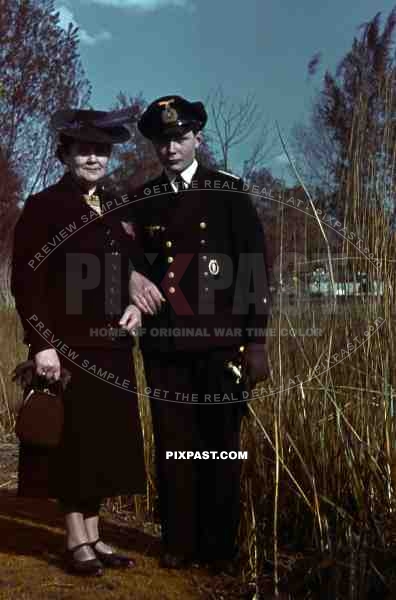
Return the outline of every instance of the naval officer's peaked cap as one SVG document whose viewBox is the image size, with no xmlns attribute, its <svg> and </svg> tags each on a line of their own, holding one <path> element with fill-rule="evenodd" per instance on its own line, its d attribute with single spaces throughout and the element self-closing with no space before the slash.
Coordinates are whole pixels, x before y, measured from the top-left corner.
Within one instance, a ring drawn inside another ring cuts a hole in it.
<svg viewBox="0 0 396 600">
<path fill-rule="evenodd" d="M 207 119 L 207 114 L 204 106 L 202 102 L 191 102 L 180 96 L 174 95 L 170 95 L 161 97 L 150 104 L 141 117 L 138 123 L 138 128 L 145 137 L 151 139 L 165 139 L 176 135 L 182 135 L 188 131 L 204 129 Z"/>
</svg>

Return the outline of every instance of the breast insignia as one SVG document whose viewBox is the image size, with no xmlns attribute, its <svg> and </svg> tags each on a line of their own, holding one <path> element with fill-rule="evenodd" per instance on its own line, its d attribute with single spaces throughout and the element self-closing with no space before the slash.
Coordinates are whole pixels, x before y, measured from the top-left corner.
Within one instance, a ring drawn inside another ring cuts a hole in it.
<svg viewBox="0 0 396 600">
<path fill-rule="evenodd" d="M 148 231 L 151 236 L 153 236 L 155 232 L 156 233 L 162 231 L 162 227 L 160 225 L 154 224 L 152 225 L 145 225 L 144 228 L 147 232 Z"/>
<path fill-rule="evenodd" d="M 220 267 L 218 261 L 215 259 L 210 259 L 208 266 L 209 271 L 211 275 L 216 276 L 218 275 L 220 271 Z"/>
</svg>

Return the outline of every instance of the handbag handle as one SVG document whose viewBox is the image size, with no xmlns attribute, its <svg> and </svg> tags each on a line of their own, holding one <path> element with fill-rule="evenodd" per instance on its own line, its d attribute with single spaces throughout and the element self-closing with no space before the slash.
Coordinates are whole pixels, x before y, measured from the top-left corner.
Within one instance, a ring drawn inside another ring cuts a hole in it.
<svg viewBox="0 0 396 600">
<path fill-rule="evenodd" d="M 27 360 L 17 365 L 12 374 L 12 380 L 18 384 L 24 389 L 31 387 L 39 389 L 41 391 L 49 390 L 50 394 L 52 387 L 55 391 L 54 395 L 64 390 L 70 381 L 71 377 L 71 372 L 67 369 L 61 366 L 61 373 L 60 378 L 57 382 L 50 383 L 43 377 L 37 374 L 35 364 L 33 360 Z"/>
<path fill-rule="evenodd" d="M 31 387 L 29 391 L 24 397 L 22 402 L 21 407 L 25 406 L 29 401 L 33 395 L 37 390 L 33 387 Z M 57 394 L 50 391 L 49 388 L 46 388 L 39 391 L 42 393 L 44 393 L 49 396 L 56 397 L 57 397 Z"/>
</svg>

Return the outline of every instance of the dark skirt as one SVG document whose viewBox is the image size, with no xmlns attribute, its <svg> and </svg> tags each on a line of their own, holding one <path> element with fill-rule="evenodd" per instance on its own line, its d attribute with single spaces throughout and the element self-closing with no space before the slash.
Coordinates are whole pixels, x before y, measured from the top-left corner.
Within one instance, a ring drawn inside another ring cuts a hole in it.
<svg viewBox="0 0 396 600">
<path fill-rule="evenodd" d="M 18 494 L 22 496 L 57 498 L 68 504 L 124 494 L 144 493 L 146 484 L 142 435 L 138 408 L 134 370 L 131 350 L 85 350 L 79 349 L 80 365 L 85 360 L 86 370 L 68 361 L 63 365 L 71 371 L 72 379 L 64 395 L 65 419 L 63 439 L 59 448 L 51 450 L 31 446 L 21 445 L 20 452 Z M 121 385 L 112 385 L 103 379 L 105 372 L 114 374 L 114 380 Z M 128 389 L 121 388 L 123 380 L 129 381 Z M 102 375 L 97 375 L 100 367 Z M 95 365 L 91 370 L 86 369 Z"/>
</svg>

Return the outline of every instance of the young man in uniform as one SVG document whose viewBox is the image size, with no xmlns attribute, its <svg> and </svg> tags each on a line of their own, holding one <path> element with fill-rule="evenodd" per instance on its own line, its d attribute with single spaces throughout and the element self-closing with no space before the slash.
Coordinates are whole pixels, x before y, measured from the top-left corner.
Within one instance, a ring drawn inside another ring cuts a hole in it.
<svg viewBox="0 0 396 600">
<path fill-rule="evenodd" d="M 237 555 L 236 539 L 240 508 L 240 476 L 241 460 L 233 460 L 220 452 L 239 451 L 241 419 L 246 410 L 247 389 L 266 376 L 265 332 L 269 303 L 262 228 L 241 179 L 230 174 L 205 168 L 196 158 L 207 116 L 204 105 L 175 95 L 162 97 L 152 103 L 143 114 L 138 124 L 140 132 L 152 141 L 163 168 L 162 174 L 137 191 L 130 213 L 142 251 L 142 264 L 135 267 L 158 287 L 135 287 L 132 300 L 146 315 L 141 340 L 152 411 L 164 552 L 162 564 L 170 568 L 179 568 L 193 561 L 212 565 L 217 570 L 231 568 Z"/>
</svg>

